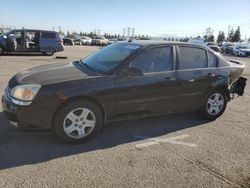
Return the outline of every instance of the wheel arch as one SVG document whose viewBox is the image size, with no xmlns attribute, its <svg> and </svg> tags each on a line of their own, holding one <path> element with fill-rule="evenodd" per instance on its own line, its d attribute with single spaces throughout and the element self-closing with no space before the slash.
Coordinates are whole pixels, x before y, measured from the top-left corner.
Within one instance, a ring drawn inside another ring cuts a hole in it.
<svg viewBox="0 0 250 188">
<path fill-rule="evenodd" d="M 207 96 L 207 97 L 213 92 L 216 90 L 222 90 L 225 94 L 226 95 L 228 102 L 230 99 L 230 92 L 228 88 L 224 85 L 218 85 L 214 87 Z"/>
<path fill-rule="evenodd" d="M 106 119 L 106 110 L 103 104 L 97 99 L 93 97 L 89 96 L 76 96 L 74 97 L 68 98 L 68 99 L 61 103 L 57 109 L 56 110 L 53 117 L 52 122 L 51 128 L 53 128 L 54 124 L 55 118 L 59 111 L 66 105 L 74 101 L 80 100 L 84 100 L 92 102 L 94 104 L 100 109 L 103 116 L 103 120 L 105 123 Z"/>
</svg>

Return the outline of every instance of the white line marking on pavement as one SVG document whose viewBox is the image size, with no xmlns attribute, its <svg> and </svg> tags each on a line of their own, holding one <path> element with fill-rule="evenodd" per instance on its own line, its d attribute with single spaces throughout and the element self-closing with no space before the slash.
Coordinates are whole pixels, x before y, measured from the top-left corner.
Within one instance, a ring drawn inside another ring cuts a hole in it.
<svg viewBox="0 0 250 188">
<path fill-rule="evenodd" d="M 180 145 L 192 147 L 197 147 L 197 145 L 193 143 L 189 143 L 181 141 L 177 141 L 178 139 L 182 139 L 187 138 L 190 136 L 187 134 L 183 134 L 185 135 L 181 135 L 173 137 L 163 139 L 159 138 L 150 138 L 145 136 L 135 135 L 134 138 L 139 139 L 148 139 L 149 141 L 144 143 L 138 144 L 137 143 L 136 148 L 141 148 L 150 146 L 162 143 L 167 143 Z"/>
</svg>

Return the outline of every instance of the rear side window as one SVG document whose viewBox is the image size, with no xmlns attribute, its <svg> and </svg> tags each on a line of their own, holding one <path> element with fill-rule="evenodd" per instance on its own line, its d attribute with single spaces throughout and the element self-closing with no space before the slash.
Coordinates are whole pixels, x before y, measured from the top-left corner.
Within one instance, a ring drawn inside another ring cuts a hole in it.
<svg viewBox="0 0 250 188">
<path fill-rule="evenodd" d="M 179 53 L 180 51 L 179 58 L 180 56 L 179 63 L 179 68 L 182 69 L 191 69 L 202 68 L 206 68 L 207 66 L 207 62 L 206 51 L 202 49 L 191 47 L 179 47 Z"/>
<path fill-rule="evenodd" d="M 210 52 L 208 52 L 207 56 L 208 54 L 208 67 L 216 67 L 217 63 L 217 59 L 215 55 Z"/>
<path fill-rule="evenodd" d="M 56 38 L 56 33 L 52 32 L 42 32 L 41 38 Z"/>
<path fill-rule="evenodd" d="M 159 47 L 157 48 L 149 49 L 143 52 L 136 57 L 131 63 L 131 67 L 135 67 L 140 69 L 145 73 L 158 72 L 171 71 L 173 66 L 173 62 L 172 47 Z"/>
</svg>

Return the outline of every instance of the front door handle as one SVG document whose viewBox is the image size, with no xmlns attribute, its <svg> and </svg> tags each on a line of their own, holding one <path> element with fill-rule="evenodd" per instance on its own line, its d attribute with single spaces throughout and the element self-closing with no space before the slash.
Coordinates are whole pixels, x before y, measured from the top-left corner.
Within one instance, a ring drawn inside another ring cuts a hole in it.
<svg viewBox="0 0 250 188">
<path fill-rule="evenodd" d="M 174 81 L 177 79 L 175 78 L 169 77 L 165 77 L 165 80 Z"/>
<path fill-rule="evenodd" d="M 211 78 L 216 76 L 216 75 L 212 73 L 208 73 L 208 77 L 210 77 Z"/>
<path fill-rule="evenodd" d="M 195 79 L 190 79 L 186 81 L 189 83 L 191 83 L 195 81 Z"/>
</svg>

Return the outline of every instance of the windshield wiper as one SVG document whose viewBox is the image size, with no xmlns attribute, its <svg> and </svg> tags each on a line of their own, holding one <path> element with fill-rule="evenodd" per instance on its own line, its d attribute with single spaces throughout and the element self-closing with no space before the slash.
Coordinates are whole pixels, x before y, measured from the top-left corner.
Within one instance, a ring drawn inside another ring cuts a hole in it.
<svg viewBox="0 0 250 188">
<path fill-rule="evenodd" d="M 80 59 L 80 64 L 84 66 L 88 69 L 94 72 L 96 72 L 98 71 L 94 69 L 88 65 L 89 64 L 84 63 L 82 59 Z"/>
</svg>

